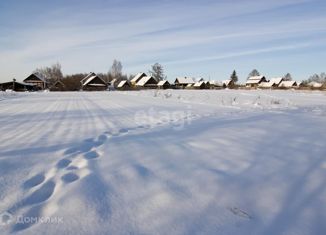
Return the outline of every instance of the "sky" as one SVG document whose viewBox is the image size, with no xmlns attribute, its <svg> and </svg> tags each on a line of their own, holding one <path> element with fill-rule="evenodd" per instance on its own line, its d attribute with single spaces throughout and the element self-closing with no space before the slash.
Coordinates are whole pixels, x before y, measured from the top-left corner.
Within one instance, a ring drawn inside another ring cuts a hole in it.
<svg viewBox="0 0 326 235">
<path fill-rule="evenodd" d="M 132 74 L 147 72 L 154 63 L 158 62 L 163 66 L 168 79 L 172 81 L 178 76 L 202 77 L 208 80 L 224 80 L 229 78 L 233 70 L 237 71 L 240 82 L 244 82 L 253 68 L 269 78 L 282 76 L 289 72 L 295 80 L 303 80 L 315 73 L 326 72 L 326 0 L 193 0 L 106 0 L 85 1 L 81 0 L 19 0 L 1 0 L 0 5 L 0 83 L 15 78 L 20 82 L 37 68 L 60 62 L 64 74 L 96 72 L 108 72 L 114 59 L 121 60 L 123 67 L 123 73 Z"/>
</svg>

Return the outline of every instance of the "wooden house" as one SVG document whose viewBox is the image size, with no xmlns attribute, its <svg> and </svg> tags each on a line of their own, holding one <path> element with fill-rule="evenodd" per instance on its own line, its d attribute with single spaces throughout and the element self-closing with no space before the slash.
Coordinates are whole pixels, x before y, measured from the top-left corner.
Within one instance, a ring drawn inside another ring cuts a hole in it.
<svg viewBox="0 0 326 235">
<path fill-rule="evenodd" d="M 183 88 L 183 89 L 187 87 L 189 85 L 191 86 L 195 84 L 195 82 L 193 78 L 185 77 L 179 77 L 178 79 L 177 77 L 174 83 L 177 88 Z"/>
<path fill-rule="evenodd" d="M 17 82 L 14 78 L 13 81 L 2 83 L 0 83 L 0 89 L 1 91 L 12 90 L 18 92 L 31 91 L 35 91 L 39 89 L 35 86 L 35 85 L 27 83 L 21 82 Z"/>
<path fill-rule="evenodd" d="M 315 81 L 311 81 L 313 82 L 308 83 L 308 86 L 312 88 L 322 88 L 323 86 L 323 84 Z"/>
<path fill-rule="evenodd" d="M 66 86 L 63 81 L 59 80 L 58 80 L 52 84 L 50 88 L 50 91 L 66 91 Z"/>
<path fill-rule="evenodd" d="M 200 82 L 196 82 L 193 86 L 194 89 L 206 89 L 206 82 L 204 81 L 198 81 Z"/>
<path fill-rule="evenodd" d="M 128 80 L 124 80 L 122 81 L 117 85 L 117 89 L 120 90 L 129 90 L 131 89 L 131 85 L 129 81 Z"/>
<path fill-rule="evenodd" d="M 144 76 L 146 77 L 142 77 L 136 84 L 136 87 L 143 88 L 152 89 L 157 88 L 157 86 L 158 82 L 151 76 Z"/>
<path fill-rule="evenodd" d="M 37 73 L 34 73 L 30 75 L 25 79 L 22 81 L 25 83 L 34 85 L 38 90 L 42 90 L 47 89 L 47 84 L 46 79 L 42 77 L 43 76 Z"/>
<path fill-rule="evenodd" d="M 146 73 L 141 73 L 143 72 L 139 73 L 133 78 L 132 78 L 130 82 L 131 82 L 131 85 L 136 86 L 136 85 L 143 77 L 147 77 Z"/>
<path fill-rule="evenodd" d="M 269 84 L 270 82 L 271 87 L 278 87 L 284 80 L 284 78 L 282 77 L 276 77 L 278 78 L 274 78 L 270 79 Z"/>
<path fill-rule="evenodd" d="M 229 79 L 222 81 L 222 84 L 223 88 L 233 88 L 235 85 L 234 81 L 232 79 Z"/>
<path fill-rule="evenodd" d="M 247 79 L 246 86 L 247 87 L 258 87 L 260 83 L 265 82 L 267 82 L 266 78 L 264 77 L 266 76 L 252 76 L 254 77 L 250 77 Z"/>
<path fill-rule="evenodd" d="M 166 89 L 170 88 L 171 85 L 170 84 L 167 80 L 161 80 L 163 81 L 159 81 L 157 85 L 158 88 L 161 89 Z"/>
<path fill-rule="evenodd" d="M 279 85 L 278 87 L 281 88 L 292 88 L 297 87 L 297 82 L 295 81 L 282 81 Z"/>
<path fill-rule="evenodd" d="M 108 84 L 101 78 L 94 73 L 90 73 L 90 74 L 85 77 L 85 78 L 81 80 L 82 88 L 82 90 L 89 91 L 100 91 L 107 90 L 108 86 Z"/>
</svg>

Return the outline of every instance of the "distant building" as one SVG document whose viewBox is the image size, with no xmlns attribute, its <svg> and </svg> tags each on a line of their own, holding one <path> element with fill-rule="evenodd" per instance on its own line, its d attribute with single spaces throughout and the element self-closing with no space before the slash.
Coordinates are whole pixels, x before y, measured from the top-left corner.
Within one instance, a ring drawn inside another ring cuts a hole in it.
<svg viewBox="0 0 326 235">
<path fill-rule="evenodd" d="M 198 89 L 206 89 L 207 88 L 206 83 L 205 81 L 200 81 L 196 82 L 193 86 L 193 88 Z"/>
<path fill-rule="evenodd" d="M 280 88 L 290 88 L 297 87 L 297 82 L 295 81 L 282 81 L 279 85 Z"/>
<path fill-rule="evenodd" d="M 273 78 L 269 80 L 271 81 L 266 82 L 262 82 L 257 86 L 260 88 L 267 88 L 272 89 L 270 88 L 275 88 L 279 87 L 279 86 L 284 79 L 283 77 L 278 77 L 280 78 Z"/>
<path fill-rule="evenodd" d="M 254 77 L 250 77 L 247 79 L 246 86 L 247 87 L 258 87 L 260 83 L 265 82 L 267 82 L 266 78 L 264 77 L 266 76 L 252 76 Z"/>
<path fill-rule="evenodd" d="M 38 86 L 37 88 L 35 85 L 23 82 L 17 82 L 14 78 L 13 81 L 8 82 L 0 83 L 0 90 L 2 91 L 11 90 L 19 92 L 29 91 L 33 91 L 38 90 Z"/>
<path fill-rule="evenodd" d="M 27 77 L 27 78 L 22 81 L 27 84 L 31 84 L 35 86 L 38 90 L 43 90 L 47 88 L 47 84 L 46 79 L 42 77 L 43 76 L 37 73 L 32 73 L 32 74 Z"/>
<path fill-rule="evenodd" d="M 147 77 L 146 73 L 140 72 L 142 73 L 138 73 L 134 78 L 132 78 L 130 82 L 131 82 L 131 85 L 135 86 L 143 77 Z"/>
<path fill-rule="evenodd" d="M 51 85 L 50 90 L 51 91 L 64 91 L 66 90 L 66 86 L 61 80 L 57 80 L 56 82 Z"/>
<path fill-rule="evenodd" d="M 233 80 L 231 79 L 226 80 L 222 81 L 222 84 L 224 88 L 229 88 L 234 87 L 235 84 Z"/>
<path fill-rule="evenodd" d="M 308 86 L 312 88 L 320 88 L 324 85 L 323 84 L 318 82 L 313 81 L 309 83 L 308 82 Z"/>
<path fill-rule="evenodd" d="M 278 78 L 274 78 L 270 79 L 269 83 L 270 83 L 272 87 L 278 87 L 284 80 L 284 78 L 282 77 L 276 77 Z"/>
<path fill-rule="evenodd" d="M 136 87 L 147 88 L 157 88 L 157 86 L 158 82 L 151 76 L 145 76 L 143 77 L 136 83 Z"/>
<path fill-rule="evenodd" d="M 129 81 L 128 80 L 124 80 L 122 81 L 117 85 L 117 89 L 120 90 L 129 90 L 131 89 L 131 85 Z"/>
<path fill-rule="evenodd" d="M 170 84 L 167 80 L 161 80 L 163 81 L 159 81 L 157 85 L 158 88 L 161 89 L 166 89 L 170 88 L 171 85 Z"/>
<path fill-rule="evenodd" d="M 180 77 L 176 78 L 176 79 L 174 83 L 176 87 L 180 88 L 184 88 L 188 86 L 189 85 L 191 86 L 195 84 L 195 82 L 193 78 L 185 77 Z"/>
<path fill-rule="evenodd" d="M 85 78 L 81 80 L 82 88 L 82 90 L 89 91 L 100 91 L 107 90 L 108 86 L 108 84 L 101 78 L 94 73 L 89 73 Z"/>
</svg>

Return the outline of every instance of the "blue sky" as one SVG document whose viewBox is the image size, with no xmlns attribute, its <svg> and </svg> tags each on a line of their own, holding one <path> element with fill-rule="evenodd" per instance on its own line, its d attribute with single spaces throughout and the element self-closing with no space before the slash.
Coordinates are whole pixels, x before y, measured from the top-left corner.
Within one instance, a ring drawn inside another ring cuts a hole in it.
<svg viewBox="0 0 326 235">
<path fill-rule="evenodd" d="M 163 65 L 169 80 L 173 80 L 176 76 L 185 76 L 202 77 L 214 80 L 223 80 L 228 78 L 234 68 L 238 72 L 240 81 L 244 81 L 251 70 L 255 68 L 268 77 L 282 76 L 289 71 L 296 80 L 302 80 L 312 74 L 326 71 L 326 0 L 221 0 L 183 1 L 163 0 L 159 1 L 135 0 L 99 0 L 89 1 L 65 0 L 51 1 L 41 0 L 33 1 L 4 0 L 0 2 L 0 82 L 13 79 L 22 80 L 36 68 L 60 62 L 64 73 L 69 74 L 80 72 L 108 72 L 114 58 L 122 61 L 124 73 L 133 74 L 142 71 L 147 72 L 152 64 L 158 62 Z"/>
</svg>

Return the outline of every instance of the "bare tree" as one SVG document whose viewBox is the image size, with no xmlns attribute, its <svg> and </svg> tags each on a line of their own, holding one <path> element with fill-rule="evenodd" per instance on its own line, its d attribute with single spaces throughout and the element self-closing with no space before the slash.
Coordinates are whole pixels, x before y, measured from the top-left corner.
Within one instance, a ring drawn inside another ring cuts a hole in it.
<svg viewBox="0 0 326 235">
<path fill-rule="evenodd" d="M 121 62 L 115 59 L 116 60 L 114 60 L 109 73 L 110 73 L 113 79 L 116 78 L 114 79 L 119 79 L 122 75 L 122 69 L 123 67 Z"/>
<path fill-rule="evenodd" d="M 33 72 L 41 75 L 50 85 L 57 81 L 62 79 L 63 77 L 62 70 L 61 72 L 61 67 L 60 63 L 55 63 L 57 64 L 54 64 L 49 67 L 44 67 L 38 68 Z"/>
<path fill-rule="evenodd" d="M 166 79 L 166 77 L 164 73 L 164 70 L 162 65 L 158 63 L 153 64 L 151 70 L 149 70 L 150 75 L 158 81 L 160 81 Z"/>
</svg>

